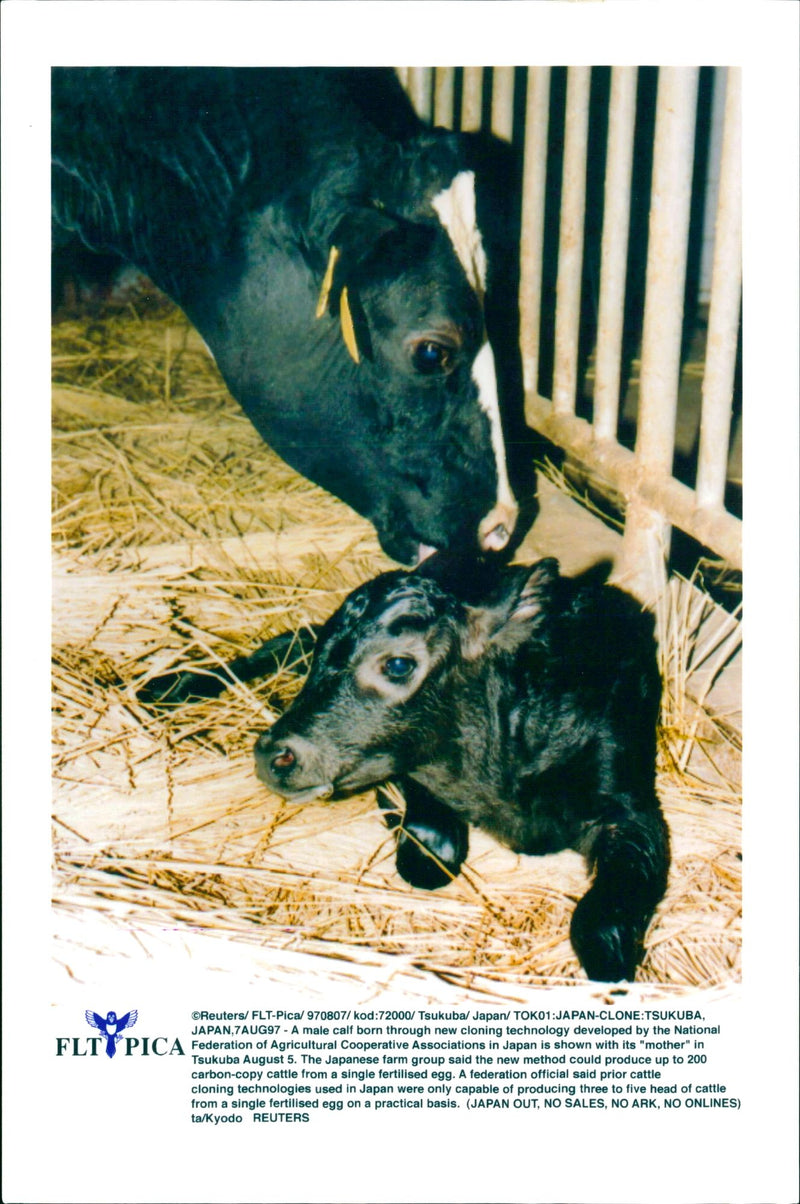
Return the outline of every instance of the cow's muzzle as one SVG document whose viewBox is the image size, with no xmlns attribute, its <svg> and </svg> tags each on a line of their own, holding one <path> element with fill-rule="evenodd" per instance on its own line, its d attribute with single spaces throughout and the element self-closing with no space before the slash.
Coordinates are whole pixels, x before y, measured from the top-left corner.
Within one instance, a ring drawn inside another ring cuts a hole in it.
<svg viewBox="0 0 800 1204">
<path fill-rule="evenodd" d="M 506 547 L 513 533 L 516 524 L 519 511 L 518 505 L 513 501 L 503 501 L 497 503 L 493 508 L 481 521 L 478 528 L 478 541 L 482 551 L 499 551 Z"/>
</svg>

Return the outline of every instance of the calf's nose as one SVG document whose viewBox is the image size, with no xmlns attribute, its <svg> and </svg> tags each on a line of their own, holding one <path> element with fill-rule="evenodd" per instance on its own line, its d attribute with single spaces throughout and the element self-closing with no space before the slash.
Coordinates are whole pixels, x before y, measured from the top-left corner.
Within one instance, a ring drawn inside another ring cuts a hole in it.
<svg viewBox="0 0 800 1204">
<path fill-rule="evenodd" d="M 301 760 L 298 749 L 294 747 L 290 739 L 276 738 L 268 731 L 258 737 L 255 747 L 255 753 L 258 776 L 268 785 L 274 786 L 286 781 L 292 773 L 300 768 Z"/>
<path fill-rule="evenodd" d="M 298 801 L 330 795 L 333 787 L 318 751 L 311 742 L 295 734 L 284 736 L 267 731 L 258 737 L 255 747 L 256 772 L 260 780 L 274 792 Z"/>
<path fill-rule="evenodd" d="M 279 749 L 279 751 L 272 756 L 269 762 L 270 770 L 277 776 L 281 777 L 293 769 L 297 761 L 296 755 L 290 747 L 287 745 Z"/>
</svg>

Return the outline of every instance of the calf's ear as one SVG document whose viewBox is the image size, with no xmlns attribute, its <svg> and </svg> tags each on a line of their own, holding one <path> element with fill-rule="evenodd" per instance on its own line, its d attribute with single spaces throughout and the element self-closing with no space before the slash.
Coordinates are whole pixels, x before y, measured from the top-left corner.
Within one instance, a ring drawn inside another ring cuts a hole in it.
<svg viewBox="0 0 800 1204">
<path fill-rule="evenodd" d="M 545 558 L 529 568 L 514 565 L 503 574 L 499 587 L 487 601 L 479 605 L 466 607 L 468 620 L 464 654 L 468 659 L 476 659 L 490 647 L 512 652 L 528 639 L 546 610 L 559 574 L 559 564 L 555 558 Z"/>
<path fill-rule="evenodd" d="M 531 567 L 516 600 L 509 618 L 509 622 L 525 622 L 540 616 L 552 594 L 553 587 L 559 576 L 559 563 L 557 559 L 550 557 L 541 560 Z"/>
</svg>

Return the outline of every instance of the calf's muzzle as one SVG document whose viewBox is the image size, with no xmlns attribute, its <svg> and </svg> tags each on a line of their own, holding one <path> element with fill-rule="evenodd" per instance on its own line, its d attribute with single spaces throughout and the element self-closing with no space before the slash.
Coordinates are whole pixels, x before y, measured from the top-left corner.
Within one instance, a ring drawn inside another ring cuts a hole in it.
<svg viewBox="0 0 800 1204">
<path fill-rule="evenodd" d="M 294 802 L 307 802 L 313 799 L 329 797 L 335 789 L 318 748 L 304 737 L 294 734 L 285 737 L 271 729 L 259 736 L 255 746 L 255 758 L 258 777 L 272 791 Z"/>
</svg>

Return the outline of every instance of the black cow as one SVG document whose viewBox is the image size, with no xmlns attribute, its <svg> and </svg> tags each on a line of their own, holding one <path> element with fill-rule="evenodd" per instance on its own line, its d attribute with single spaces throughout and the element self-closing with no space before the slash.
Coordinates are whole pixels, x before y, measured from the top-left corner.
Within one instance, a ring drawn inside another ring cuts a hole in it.
<svg viewBox="0 0 800 1204">
<path fill-rule="evenodd" d="M 459 545 L 498 551 L 508 544 L 519 511 L 508 479 L 494 359 L 484 323 L 484 292 L 493 285 L 476 216 L 475 178 L 466 137 L 426 128 L 416 117 L 392 72 L 347 69 L 63 68 L 52 71 L 53 220 L 56 249 L 75 242 L 134 264 L 181 307 L 203 336 L 231 392 L 270 445 L 300 472 L 340 497 L 373 522 L 389 556 L 413 564 L 428 550 Z"/>
<path fill-rule="evenodd" d="M 439 553 L 414 572 L 389 572 L 357 588 L 322 628 L 283 635 L 228 666 L 228 675 L 247 681 L 313 651 L 312 667 L 302 691 L 288 711 L 256 742 L 256 771 L 269 788 L 295 802 L 355 792 L 394 777 L 406 798 L 405 813 L 397 833 L 397 870 L 410 884 L 431 890 L 457 876 L 468 852 L 468 824 L 482 827 L 518 853 L 541 855 L 571 847 L 583 854 L 594 873 L 593 885 L 576 907 L 571 924 L 571 941 L 589 977 L 604 981 L 634 978 L 649 921 L 666 888 L 670 839 L 655 790 L 656 732 L 661 692 L 651 617 L 631 596 L 598 580 L 596 571 L 578 579 L 561 578 L 555 560 L 507 568 Z M 165 704 L 218 695 L 227 684 L 222 675 L 183 673 L 150 680 L 138 693 L 142 702 Z M 388 814 L 390 826 L 399 826 L 398 815 Z"/>
</svg>

